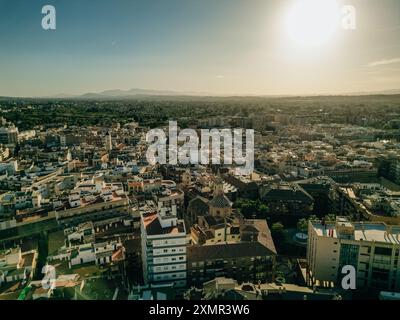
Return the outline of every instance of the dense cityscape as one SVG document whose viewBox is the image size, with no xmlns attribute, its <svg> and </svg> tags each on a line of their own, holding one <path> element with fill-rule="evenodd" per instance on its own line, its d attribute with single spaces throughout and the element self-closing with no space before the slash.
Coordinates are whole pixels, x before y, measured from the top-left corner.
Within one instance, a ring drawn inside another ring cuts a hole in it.
<svg viewBox="0 0 400 320">
<path fill-rule="evenodd" d="M 13 317 L 69 317 L 151 319 L 247 318 L 300 319 L 304 317 L 365 318 L 374 308 L 381 316 L 397 312 L 400 288 L 400 1 L 394 0 L 57 0 L 0 0 L 0 302 L 2 318 Z"/>
<path fill-rule="evenodd" d="M 143 96 L 116 99 L 78 98 L 74 99 L 0 98 L 0 300 L 92 300 L 315 300 L 400 299 L 400 95 L 284 97 Z M 248 175 L 236 175 L 233 165 L 177 164 L 150 164 L 146 157 L 147 146 L 146 133 L 153 128 L 166 128 L 169 121 L 177 121 L 179 128 L 204 129 L 241 128 L 254 130 L 254 171 Z M 355 289 L 343 288 L 343 266 L 353 266 L 356 272 Z"/>
</svg>

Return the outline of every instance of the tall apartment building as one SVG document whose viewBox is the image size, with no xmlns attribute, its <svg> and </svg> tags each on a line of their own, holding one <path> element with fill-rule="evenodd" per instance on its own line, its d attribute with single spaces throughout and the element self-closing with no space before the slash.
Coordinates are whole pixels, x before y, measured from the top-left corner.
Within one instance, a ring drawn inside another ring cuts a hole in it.
<svg viewBox="0 0 400 320">
<path fill-rule="evenodd" d="M 400 245 L 400 227 L 387 225 L 383 223 L 350 222 L 347 218 L 338 217 L 335 223 L 309 222 L 308 235 L 309 235 L 307 252 L 309 284 L 320 286 L 341 285 L 343 265 L 354 265 L 356 272 L 356 283 L 357 289 L 400 291 L 400 263 L 399 259 Z"/>
<path fill-rule="evenodd" d="M 110 133 L 108 132 L 107 131 L 105 138 L 105 147 L 107 151 L 111 151 L 112 149 L 112 137 Z"/>
<path fill-rule="evenodd" d="M 11 144 L 16 145 L 18 142 L 18 128 L 12 125 L 13 126 L 5 127 L 1 127 L 0 130 L 0 143 L 3 144 Z"/>
<path fill-rule="evenodd" d="M 390 163 L 390 177 L 392 181 L 396 183 L 400 183 L 400 160 L 398 157 L 397 159 L 393 159 Z"/>
<path fill-rule="evenodd" d="M 160 203 L 156 212 L 141 213 L 142 258 L 144 280 L 146 284 L 160 285 L 167 284 L 174 284 L 177 288 L 186 286 L 186 232 L 183 220 L 177 218 L 176 204 L 169 207 L 163 207 Z"/>
<path fill-rule="evenodd" d="M 382 156 L 378 158 L 379 163 L 378 174 L 388 179 L 389 180 L 398 184 L 400 183 L 400 159 L 398 155 L 390 155 L 388 156 Z"/>
</svg>

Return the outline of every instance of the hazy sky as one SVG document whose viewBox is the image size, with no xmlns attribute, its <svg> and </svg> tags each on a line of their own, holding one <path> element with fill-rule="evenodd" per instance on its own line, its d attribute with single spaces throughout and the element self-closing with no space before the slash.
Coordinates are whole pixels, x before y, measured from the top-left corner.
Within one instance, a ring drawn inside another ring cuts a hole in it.
<svg viewBox="0 0 400 320">
<path fill-rule="evenodd" d="M 222 94 L 318 94 L 400 89 L 400 0 L 348 0 L 344 3 L 352 5 L 357 9 L 357 29 L 349 32 L 339 28 L 320 45 L 300 45 L 289 36 L 287 25 L 288 14 L 298 0 L 44 0 L 0 0 L 0 95 L 17 96 L 39 96 L 63 93 L 74 94 L 112 89 L 146 88 Z M 57 11 L 57 30 L 46 31 L 41 28 L 41 8 L 46 4 L 54 5 Z"/>
</svg>

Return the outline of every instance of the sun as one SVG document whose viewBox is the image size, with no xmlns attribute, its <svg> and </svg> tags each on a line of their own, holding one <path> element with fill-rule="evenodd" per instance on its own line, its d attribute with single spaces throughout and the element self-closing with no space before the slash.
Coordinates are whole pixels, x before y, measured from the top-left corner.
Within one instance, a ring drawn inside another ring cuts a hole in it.
<svg viewBox="0 0 400 320">
<path fill-rule="evenodd" d="M 329 41 L 338 28 L 341 14 L 339 6 L 336 0 L 296 0 L 294 6 L 290 8 L 286 20 L 286 28 L 289 36 L 296 44 L 303 46 L 319 46 Z"/>
</svg>

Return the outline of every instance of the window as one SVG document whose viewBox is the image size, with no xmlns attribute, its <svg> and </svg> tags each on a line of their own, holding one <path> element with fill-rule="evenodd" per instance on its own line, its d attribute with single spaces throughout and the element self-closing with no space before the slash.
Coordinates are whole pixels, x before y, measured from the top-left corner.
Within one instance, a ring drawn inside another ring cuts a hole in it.
<svg viewBox="0 0 400 320">
<path fill-rule="evenodd" d="M 357 266 L 358 263 L 359 247 L 358 245 L 342 244 L 339 260 L 339 271 L 344 265 L 348 265 Z"/>
<path fill-rule="evenodd" d="M 376 247 L 375 250 L 375 254 L 380 255 L 384 255 L 391 256 L 392 254 L 392 248 Z"/>
<path fill-rule="evenodd" d="M 368 270 L 369 268 L 369 263 L 365 262 L 361 262 L 360 265 L 360 267 L 364 267 L 364 269 Z"/>
<path fill-rule="evenodd" d="M 373 268 L 372 273 L 372 277 L 374 281 L 380 281 L 387 282 L 389 278 L 389 271 L 387 270 L 377 268 Z"/>
</svg>

